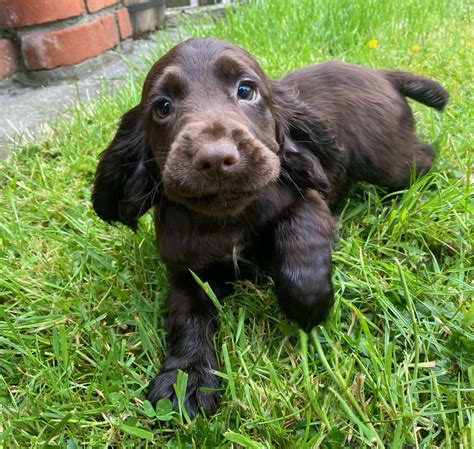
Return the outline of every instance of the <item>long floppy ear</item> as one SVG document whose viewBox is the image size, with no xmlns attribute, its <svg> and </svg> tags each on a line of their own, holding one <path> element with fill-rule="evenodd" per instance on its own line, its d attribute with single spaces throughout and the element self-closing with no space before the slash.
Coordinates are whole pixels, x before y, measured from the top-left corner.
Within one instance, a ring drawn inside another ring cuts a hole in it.
<svg viewBox="0 0 474 449">
<path fill-rule="evenodd" d="M 136 106 L 123 115 L 117 133 L 108 148 L 101 154 L 95 177 L 92 200 L 95 212 L 105 221 L 119 221 L 133 229 L 137 227 L 139 217 L 154 205 L 159 198 L 159 174 L 144 129 L 140 106 Z"/>
<path fill-rule="evenodd" d="M 272 93 L 273 113 L 276 124 L 277 139 L 282 149 L 282 166 L 288 174 L 299 187 L 316 189 L 324 193 L 329 187 L 329 179 L 342 168 L 342 152 L 338 146 L 334 135 L 325 120 L 313 109 L 308 107 L 304 102 L 299 99 L 295 89 L 279 81 L 272 81 Z"/>
</svg>

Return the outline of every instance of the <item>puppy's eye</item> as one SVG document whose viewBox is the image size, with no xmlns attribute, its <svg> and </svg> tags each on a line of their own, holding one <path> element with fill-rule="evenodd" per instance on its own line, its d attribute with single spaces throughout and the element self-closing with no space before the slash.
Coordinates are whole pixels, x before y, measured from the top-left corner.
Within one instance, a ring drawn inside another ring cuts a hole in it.
<svg viewBox="0 0 474 449">
<path fill-rule="evenodd" d="M 167 99 L 160 99 L 154 106 L 154 110 L 157 115 L 161 118 L 165 118 L 171 113 L 172 105 L 171 107 L 171 102 Z"/>
<path fill-rule="evenodd" d="M 245 82 L 240 84 L 237 90 L 237 94 L 238 98 L 242 100 L 249 101 L 253 100 L 255 98 L 256 92 L 254 88 L 248 83 L 245 83 Z"/>
</svg>

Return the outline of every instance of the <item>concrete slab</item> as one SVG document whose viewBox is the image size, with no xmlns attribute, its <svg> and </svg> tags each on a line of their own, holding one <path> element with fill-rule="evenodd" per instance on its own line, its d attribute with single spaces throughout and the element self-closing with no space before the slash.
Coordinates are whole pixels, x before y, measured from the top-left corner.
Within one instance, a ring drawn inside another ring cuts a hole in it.
<svg viewBox="0 0 474 449">
<path fill-rule="evenodd" d="M 0 87 L 0 158 L 6 158 L 9 152 L 15 150 L 19 144 L 27 140 L 33 140 L 39 130 L 47 128 L 48 121 L 52 120 L 77 101 L 90 101 L 98 96 L 102 80 L 106 79 L 109 85 L 114 83 L 118 86 L 124 81 L 132 69 L 126 60 L 139 67 L 143 67 L 143 56 L 152 52 L 156 53 L 156 42 L 151 40 L 141 40 L 136 42 L 131 53 L 116 52 L 112 55 L 108 55 L 93 71 L 84 75 L 78 80 L 69 80 L 41 87 L 26 86 L 11 82 Z"/>
</svg>

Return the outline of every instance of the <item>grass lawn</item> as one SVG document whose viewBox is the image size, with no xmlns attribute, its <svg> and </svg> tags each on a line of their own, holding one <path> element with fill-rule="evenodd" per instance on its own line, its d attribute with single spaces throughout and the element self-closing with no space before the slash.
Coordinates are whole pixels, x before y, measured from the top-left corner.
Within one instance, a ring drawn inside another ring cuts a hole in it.
<svg viewBox="0 0 474 449">
<path fill-rule="evenodd" d="M 96 218 L 89 202 L 97 157 L 113 136 L 119 116 L 138 102 L 144 74 L 140 72 L 119 92 L 110 92 L 105 82 L 100 100 L 93 104 L 80 104 L 51 126 L 51 131 L 35 144 L 29 144 L 0 167 L 0 448 L 92 447 L 246 448 L 472 448 L 474 444 L 474 305 L 472 299 L 472 144 L 474 136 L 474 33 L 472 3 L 468 0 L 269 0 L 251 1 L 221 22 L 186 25 L 187 32 L 194 36 L 211 35 L 238 43 L 250 50 L 270 75 L 276 78 L 295 68 L 333 58 L 364 65 L 408 70 L 437 79 L 451 92 L 450 103 L 444 115 L 412 102 L 421 138 L 437 146 L 439 154 L 432 172 L 397 198 L 386 198 L 384 192 L 366 184 L 356 187 L 339 219 L 339 238 L 334 252 L 336 304 L 329 320 L 307 336 L 285 320 L 278 309 L 269 279 L 258 285 L 247 282 L 238 284 L 234 295 L 222 302 L 221 325 L 215 340 L 223 391 L 221 408 L 215 416 L 188 423 L 179 413 L 170 413 L 165 402 L 155 412 L 144 402 L 146 386 L 164 358 L 163 303 L 169 286 L 155 249 L 150 213 L 143 218 L 136 234 L 122 226 L 112 227 Z M 148 66 L 172 45 L 158 34 L 156 53 L 149 56 Z"/>
</svg>

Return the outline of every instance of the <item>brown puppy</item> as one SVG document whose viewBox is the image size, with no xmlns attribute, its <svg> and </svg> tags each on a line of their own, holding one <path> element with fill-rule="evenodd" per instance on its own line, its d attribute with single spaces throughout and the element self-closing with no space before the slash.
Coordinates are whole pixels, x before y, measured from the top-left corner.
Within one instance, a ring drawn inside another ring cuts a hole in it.
<svg viewBox="0 0 474 449">
<path fill-rule="evenodd" d="M 211 284 L 217 295 L 224 295 L 229 282 L 257 267 L 270 272 L 274 278 L 279 302 L 286 315 L 308 330 L 326 318 L 333 302 L 331 275 L 334 221 L 330 211 L 343 197 L 352 181 L 366 181 L 394 190 L 409 185 L 412 167 L 420 176 L 429 169 L 433 160 L 432 148 L 418 140 L 411 111 L 404 96 L 408 96 L 429 106 L 442 110 L 447 102 L 448 93 L 436 82 L 404 72 L 378 71 L 338 62 L 329 62 L 298 70 L 279 81 L 270 80 L 251 56 L 238 46 L 212 39 L 191 39 L 175 47 L 152 67 L 145 82 L 141 102 L 123 116 L 116 137 L 101 156 L 94 185 L 93 204 L 98 216 L 108 221 L 119 221 L 135 229 L 139 217 L 154 205 L 158 249 L 169 273 L 171 288 L 167 303 L 168 309 L 169 354 L 150 386 L 148 398 L 154 403 L 161 398 L 176 400 L 173 384 L 180 369 L 189 373 L 185 406 L 192 417 L 200 407 L 207 413 L 216 408 L 218 380 L 214 373 L 216 362 L 211 340 L 217 325 L 216 309 L 190 275 L 189 268 Z"/>
</svg>

